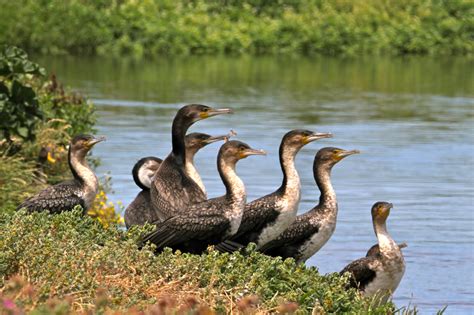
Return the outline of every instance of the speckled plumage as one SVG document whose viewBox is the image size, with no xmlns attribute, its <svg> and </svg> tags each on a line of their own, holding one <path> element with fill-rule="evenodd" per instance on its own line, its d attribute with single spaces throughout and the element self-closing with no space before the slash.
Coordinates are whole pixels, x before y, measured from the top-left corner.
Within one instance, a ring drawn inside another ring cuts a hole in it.
<svg viewBox="0 0 474 315">
<path fill-rule="evenodd" d="M 89 167 L 85 158 L 88 152 L 94 144 L 105 139 L 103 138 L 97 138 L 87 135 L 77 135 L 71 142 L 68 155 L 68 160 L 71 171 L 75 179 L 62 182 L 47 188 L 35 195 L 27 199 L 17 207 L 18 210 L 24 208 L 31 212 L 38 211 L 48 210 L 52 213 L 58 213 L 73 209 L 76 205 L 80 205 L 86 212 L 90 207 L 97 193 L 98 187 L 98 180 L 94 173 Z"/>
<path fill-rule="evenodd" d="M 378 253 L 373 252 L 366 257 L 353 261 L 342 270 L 341 274 L 347 273 L 351 274 L 349 286 L 359 289 L 364 296 L 375 296 L 380 303 L 385 303 L 397 288 L 403 276 L 405 269 L 405 265 L 404 258 L 399 245 L 396 244 L 387 231 L 386 226 L 386 220 L 389 214 L 392 205 L 385 202 L 376 202 L 372 208 L 372 214 L 374 230 L 378 240 Z"/>
<path fill-rule="evenodd" d="M 250 241 L 256 243 L 258 248 L 275 239 L 295 220 L 300 198 L 300 179 L 294 164 L 295 156 L 304 145 L 312 141 L 322 138 L 331 136 L 328 134 L 316 134 L 310 131 L 297 129 L 286 133 L 282 139 L 279 151 L 280 164 L 284 177 L 281 185 L 278 190 L 272 193 L 253 201 L 246 205 L 243 216 L 241 225 L 237 234 L 230 239 L 230 241 L 246 246 Z M 217 250 L 226 251 L 230 248 L 229 244 L 217 245 Z"/>
<path fill-rule="evenodd" d="M 284 258 L 293 258 L 298 262 L 304 262 L 322 248 L 330 238 L 335 230 L 338 210 L 336 195 L 330 180 L 331 168 L 345 156 L 339 158 L 337 154 L 346 154 L 343 152 L 355 153 L 358 151 L 345 151 L 340 149 L 328 147 L 319 150 L 314 159 L 313 168 L 314 177 L 321 194 L 319 204 L 305 214 L 297 216 L 296 220 L 283 232 L 274 240 L 268 243 L 261 248 L 262 253 L 272 256 L 280 256 Z"/>
<path fill-rule="evenodd" d="M 162 221 L 181 212 L 188 208 L 192 204 L 202 202 L 206 200 L 206 195 L 194 180 L 186 174 L 185 167 L 186 154 L 185 149 L 185 135 L 189 127 L 194 123 L 199 120 L 219 114 L 231 112 L 228 110 L 216 110 L 204 105 L 193 104 L 184 106 L 180 109 L 173 120 L 172 131 L 172 142 L 173 150 L 164 161 L 155 175 L 150 191 L 151 195 L 152 209 Z"/>
<path fill-rule="evenodd" d="M 157 223 L 155 231 L 149 234 L 143 239 L 143 244 L 149 241 L 157 246 L 158 252 L 165 247 L 169 247 L 192 253 L 199 253 L 205 250 L 208 245 L 216 244 L 237 232 L 239 226 L 242 218 L 242 214 L 246 201 L 246 194 L 244 185 L 235 172 L 235 165 L 238 160 L 245 156 L 239 156 L 241 150 L 251 153 L 252 150 L 245 144 L 239 141 L 229 141 L 221 147 L 218 157 L 218 170 L 226 188 L 226 195 L 189 206 L 185 213 L 171 217 L 161 223 Z"/>
</svg>

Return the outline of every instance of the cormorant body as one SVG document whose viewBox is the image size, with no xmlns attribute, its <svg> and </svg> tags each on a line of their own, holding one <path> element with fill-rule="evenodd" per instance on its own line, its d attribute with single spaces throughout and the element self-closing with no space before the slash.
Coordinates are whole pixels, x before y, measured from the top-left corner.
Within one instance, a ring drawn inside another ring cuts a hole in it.
<svg viewBox="0 0 474 315">
<path fill-rule="evenodd" d="M 133 225 L 142 225 L 148 222 L 150 223 L 159 220 L 155 212 L 151 210 L 151 205 L 150 188 L 155 174 L 162 162 L 161 159 L 154 157 L 146 157 L 139 160 L 135 165 L 132 171 L 133 178 L 138 187 L 142 189 L 125 211 L 124 219 L 127 229 Z M 185 168 L 186 174 L 194 180 L 201 188 L 205 193 L 205 188 L 200 176 L 194 165 L 194 156 L 200 149 L 214 142 L 226 139 L 232 135 L 217 136 L 215 137 L 202 133 L 192 133 L 185 136 L 186 155 Z"/>
<path fill-rule="evenodd" d="M 185 173 L 185 167 L 186 156 L 185 147 L 185 136 L 188 129 L 195 122 L 203 119 L 221 114 L 231 113 L 231 109 L 214 109 L 204 105 L 192 104 L 183 107 L 178 111 L 173 121 L 172 130 L 172 151 L 166 158 L 156 173 L 151 188 L 151 201 L 153 210 L 160 219 L 164 220 L 186 209 L 192 204 L 204 201 L 206 200 L 206 196 L 197 183 Z"/>
<path fill-rule="evenodd" d="M 333 166 L 345 157 L 360 152 L 356 150 L 348 151 L 331 147 L 326 147 L 318 151 L 315 157 L 313 165 L 313 172 L 316 183 L 321 193 L 320 197 L 319 204 L 305 214 L 299 215 L 291 225 L 273 241 L 268 243 L 261 248 L 262 253 L 272 256 L 280 256 L 283 258 L 293 257 L 297 262 L 304 262 L 322 248 L 323 245 L 329 240 L 335 229 L 338 209 L 336 195 L 330 180 L 331 171 Z"/>
<path fill-rule="evenodd" d="M 124 215 L 124 219 L 126 227 L 129 228 L 134 225 L 142 225 L 147 222 L 154 222 L 157 218 L 153 216 L 154 212 L 151 209 L 150 189 L 152 181 L 152 179 L 162 162 L 160 158 L 149 156 L 141 159 L 135 164 L 132 170 L 133 178 L 137 186 L 142 189 L 126 209 Z"/>
<path fill-rule="evenodd" d="M 170 247 L 174 249 L 198 254 L 205 250 L 208 245 L 216 244 L 236 233 L 241 222 L 242 214 L 246 201 L 246 193 L 244 184 L 234 171 L 237 161 L 251 155 L 263 155 L 265 151 L 252 149 L 246 144 L 236 140 L 227 142 L 220 148 L 217 161 L 219 173 L 226 189 L 226 195 L 192 205 L 184 211 L 162 222 L 156 224 L 156 230 L 144 237 L 142 242 L 145 243 L 149 241 L 157 246 L 157 250 L 161 251 L 164 247 Z"/>
<path fill-rule="evenodd" d="M 48 210 L 52 213 L 58 213 L 73 209 L 76 205 L 80 205 L 86 213 L 94 200 L 98 190 L 98 181 L 96 176 L 86 161 L 86 155 L 95 144 L 106 139 L 103 137 L 96 137 L 89 135 L 78 135 L 72 139 L 69 147 L 68 158 L 69 167 L 73 175 L 74 179 L 62 182 L 47 188 L 35 195 L 27 199 L 17 207 L 17 210 L 25 208 L 30 212 Z"/>
<path fill-rule="evenodd" d="M 339 274 L 350 273 L 350 287 L 358 288 L 364 296 L 375 296 L 381 303 L 385 303 L 397 288 L 403 276 L 405 269 L 405 264 L 403 255 L 400 248 L 391 237 L 386 228 L 386 221 L 393 206 L 391 203 L 383 202 L 376 202 L 372 208 L 372 218 L 374 230 L 378 240 L 379 250 L 378 254 L 372 254 L 366 257 L 353 261 L 342 270 Z"/>
<path fill-rule="evenodd" d="M 300 199 L 300 179 L 294 163 L 296 155 L 304 145 L 319 139 L 331 137 L 332 135 L 328 133 L 317 133 L 307 130 L 296 129 L 286 133 L 283 137 L 279 149 L 279 158 L 283 176 L 282 185 L 274 192 L 248 203 L 245 207 L 240 227 L 236 235 L 232 237 L 224 244 L 220 244 L 216 248 L 221 251 L 228 251 L 235 250 L 252 242 L 257 243 L 257 249 L 275 238 L 289 226 L 295 219 Z M 236 243 L 240 246 L 235 247 Z"/>
<path fill-rule="evenodd" d="M 372 256 L 376 256 L 380 254 L 380 249 L 378 244 L 374 244 L 368 251 L 367 250 L 366 257 Z M 402 249 L 407 247 L 408 245 L 404 242 L 400 244 L 398 244 L 398 246 L 401 250 Z"/>
</svg>

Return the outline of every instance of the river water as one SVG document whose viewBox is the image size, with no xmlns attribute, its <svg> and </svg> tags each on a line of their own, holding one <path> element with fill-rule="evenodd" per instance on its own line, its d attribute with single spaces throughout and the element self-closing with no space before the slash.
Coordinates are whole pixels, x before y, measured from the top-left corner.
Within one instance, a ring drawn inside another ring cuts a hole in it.
<svg viewBox="0 0 474 315">
<path fill-rule="evenodd" d="M 349 262 L 362 256 L 376 240 L 371 224 L 370 207 L 376 200 L 390 201 L 395 205 L 388 222 L 389 231 L 397 242 L 408 242 L 408 248 L 404 249 L 407 267 L 405 275 L 394 296 L 397 305 L 416 305 L 422 314 L 430 314 L 448 304 L 447 314 L 474 312 L 474 296 L 473 246 L 474 238 L 474 92 L 473 61 L 465 58 L 382 58 L 348 59 L 316 58 L 194 57 L 171 59 L 161 58 L 151 61 L 115 60 L 62 57 L 41 57 L 35 59 L 56 74 L 63 83 L 89 96 L 97 104 L 98 133 L 108 136 L 107 142 L 96 147 L 93 152 L 103 160 L 97 174 L 111 173 L 115 193 L 110 198 L 128 205 L 138 192 L 130 174 L 133 164 L 141 157 L 151 155 L 165 157 L 170 150 L 170 125 L 175 112 L 181 105 L 194 102 L 235 109 L 235 115 L 217 117 L 197 123 L 190 129 L 215 135 L 224 134 L 233 128 L 238 134 L 237 138 L 270 153 L 265 157 L 251 157 L 238 163 L 238 172 L 246 184 L 249 201 L 273 191 L 279 186 L 282 177 L 277 154 L 282 134 L 291 129 L 300 128 L 333 133 L 335 137 L 310 144 L 301 150 L 296 161 L 302 183 L 300 214 L 313 207 L 319 196 L 312 174 L 312 162 L 317 149 L 327 146 L 361 150 L 362 154 L 349 157 L 334 167 L 332 179 L 339 201 L 338 224 L 334 235 L 323 249 L 308 261 L 307 265 L 316 265 L 322 273 L 339 271 Z M 219 144 L 213 144 L 202 150 L 196 157 L 196 163 L 211 197 L 223 194 L 223 186 L 217 174 L 215 160 Z"/>
</svg>

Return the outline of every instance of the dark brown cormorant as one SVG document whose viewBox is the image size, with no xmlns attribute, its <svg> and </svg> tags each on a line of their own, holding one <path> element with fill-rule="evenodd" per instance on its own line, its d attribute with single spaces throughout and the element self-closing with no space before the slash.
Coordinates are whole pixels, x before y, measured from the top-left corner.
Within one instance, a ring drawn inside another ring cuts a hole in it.
<svg viewBox="0 0 474 315">
<path fill-rule="evenodd" d="M 289 132 L 284 135 L 281 142 L 279 150 L 279 158 L 281 167 L 283 174 L 283 180 L 281 186 L 274 192 L 248 203 L 245 207 L 241 225 L 237 233 L 223 244 L 218 244 L 217 249 L 221 251 L 230 251 L 238 249 L 236 245 L 245 246 L 251 242 L 256 243 L 258 248 L 271 241 L 283 232 L 295 219 L 300 199 L 300 179 L 294 163 L 296 155 L 303 146 L 313 141 L 324 138 L 332 137 L 331 133 L 317 133 L 307 130 L 296 129 Z"/>
<path fill-rule="evenodd" d="M 153 222 L 159 220 L 154 211 L 151 211 L 150 189 L 153 177 L 161 164 L 162 160 L 155 157 L 146 157 L 139 160 L 135 165 L 132 171 L 133 178 L 138 187 L 142 189 L 125 211 L 124 218 L 127 229 L 133 225 L 142 225 L 148 222 Z M 232 134 L 214 137 L 203 133 L 192 133 L 185 136 L 186 153 L 185 170 L 186 174 L 194 180 L 201 188 L 205 193 L 205 188 L 199 175 L 194 165 L 194 156 L 200 149 L 211 143 L 229 138 Z"/>
<path fill-rule="evenodd" d="M 87 154 L 96 143 L 105 140 L 105 137 L 96 137 L 89 135 L 79 135 L 74 137 L 69 146 L 68 159 L 70 169 L 74 177 L 74 180 L 65 181 L 49 187 L 35 195 L 27 199 L 17 207 L 18 210 L 24 208 L 31 212 L 36 211 L 48 210 L 52 213 L 60 213 L 60 212 L 73 209 L 75 205 L 80 205 L 83 209 L 85 214 L 90 207 L 98 191 L 98 181 L 96 176 L 87 163 L 86 158 Z"/>
<path fill-rule="evenodd" d="M 124 215 L 124 219 L 126 227 L 129 228 L 133 225 L 142 225 L 146 223 L 155 221 L 157 218 L 153 216 L 153 212 L 151 211 L 150 188 L 154 175 L 163 161 L 159 158 L 151 156 L 149 157 L 145 157 L 139 160 L 134 166 L 132 170 L 133 178 L 137 186 L 142 189 L 126 209 Z"/>
<path fill-rule="evenodd" d="M 233 112 L 229 109 L 214 109 L 204 105 L 192 104 L 183 107 L 178 111 L 173 121 L 172 128 L 172 151 L 163 162 L 155 176 L 151 188 L 151 198 L 153 210 L 161 220 L 168 218 L 186 209 L 192 204 L 206 200 L 206 196 L 197 183 L 188 176 L 185 171 L 186 152 L 185 151 L 185 136 L 188 129 L 191 125 L 197 121 L 221 114 L 227 114 Z"/>
<path fill-rule="evenodd" d="M 337 215 L 337 204 L 336 195 L 330 180 L 331 170 L 333 166 L 347 156 L 360 152 L 356 150 L 348 151 L 331 147 L 326 147 L 318 151 L 315 157 L 313 165 L 313 172 L 316 183 L 321 193 L 320 197 L 319 204 L 305 214 L 297 216 L 296 220 L 282 233 L 274 240 L 261 247 L 261 251 L 268 255 L 275 256 L 280 256 L 284 258 L 292 257 L 298 262 L 304 262 L 318 251 L 329 239 L 335 230 Z"/>
<path fill-rule="evenodd" d="M 399 246 L 395 242 L 389 234 L 386 227 L 386 222 L 393 204 L 386 202 L 378 202 L 373 205 L 371 212 L 374 230 L 378 240 L 379 249 L 379 253 L 368 256 L 354 261 L 348 265 L 339 273 L 350 273 L 350 287 L 358 288 L 364 296 L 376 296 L 381 303 L 385 303 L 397 288 L 403 276 L 405 269 L 405 265 L 404 258 Z"/>
<path fill-rule="evenodd" d="M 162 222 L 156 224 L 156 230 L 144 237 L 143 243 L 150 242 L 157 246 L 157 250 L 161 251 L 164 247 L 169 247 L 192 253 L 200 253 L 206 249 L 208 245 L 216 244 L 236 233 L 240 225 L 243 211 L 246 201 L 246 193 L 244 184 L 235 171 L 236 162 L 250 155 L 264 155 L 265 151 L 251 149 L 248 145 L 242 142 L 233 140 L 226 143 L 220 148 L 217 160 L 218 170 L 226 189 L 226 195 L 192 205 L 184 211 Z"/>
</svg>

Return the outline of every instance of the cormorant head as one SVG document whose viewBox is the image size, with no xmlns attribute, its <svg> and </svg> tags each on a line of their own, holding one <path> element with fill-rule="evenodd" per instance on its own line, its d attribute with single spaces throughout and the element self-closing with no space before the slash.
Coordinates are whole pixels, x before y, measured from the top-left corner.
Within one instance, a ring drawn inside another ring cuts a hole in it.
<svg viewBox="0 0 474 315">
<path fill-rule="evenodd" d="M 154 175 L 158 169 L 162 162 L 162 159 L 152 156 L 148 156 L 150 157 L 145 157 L 139 160 L 133 167 L 132 172 L 133 178 L 137 186 L 144 190 L 150 189 L 152 180 Z"/>
<path fill-rule="evenodd" d="M 263 150 L 259 150 L 253 149 L 245 143 L 235 140 L 225 142 L 221 147 L 219 153 L 219 157 L 217 158 L 222 158 L 228 161 L 236 162 L 241 159 L 243 159 L 251 155 L 266 155 L 266 152 Z"/>
<path fill-rule="evenodd" d="M 211 143 L 219 141 L 229 139 L 230 135 L 215 136 L 211 136 L 207 134 L 201 133 L 191 133 L 186 135 L 185 140 L 186 152 L 192 156 L 198 151 L 202 148 Z"/>
<path fill-rule="evenodd" d="M 300 129 L 296 129 L 288 132 L 283 136 L 280 147 L 280 152 L 284 148 L 292 148 L 296 152 L 300 149 L 305 145 L 309 143 L 320 139 L 333 137 L 331 133 L 318 133 L 307 130 Z"/>
<path fill-rule="evenodd" d="M 361 153 L 357 150 L 345 150 L 333 147 L 326 147 L 319 150 L 316 155 L 314 161 L 313 168 L 315 169 L 318 165 L 323 164 L 327 165 L 331 167 L 340 161 L 344 158 L 351 155 Z"/>
<path fill-rule="evenodd" d="M 218 115 L 223 114 L 228 114 L 233 113 L 231 109 L 226 108 L 220 109 L 216 109 L 205 105 L 197 104 L 189 104 L 191 105 L 186 105 L 181 108 L 177 113 L 176 117 L 183 117 L 192 124 L 197 121 Z"/>
<path fill-rule="evenodd" d="M 384 202 L 376 202 L 372 207 L 371 211 L 373 223 L 385 223 L 387 218 L 388 217 L 390 213 L 390 209 L 394 207 L 392 203 Z"/>
<path fill-rule="evenodd" d="M 97 136 L 80 134 L 80 135 L 75 136 L 72 140 L 70 144 L 70 152 L 73 154 L 77 154 L 82 157 L 84 157 L 91 148 L 96 144 L 107 139 L 103 136 Z"/>
</svg>

